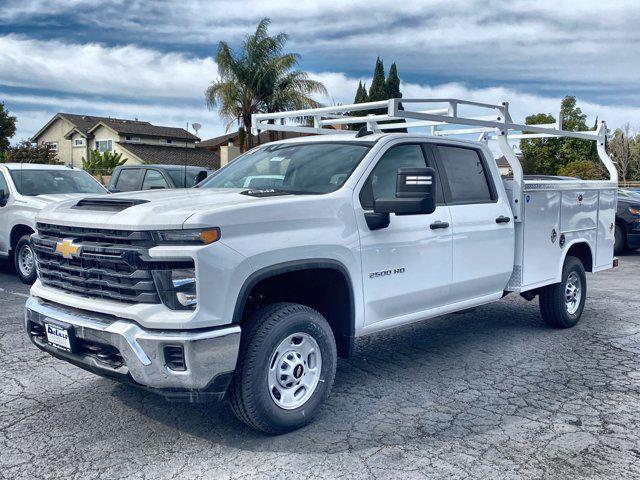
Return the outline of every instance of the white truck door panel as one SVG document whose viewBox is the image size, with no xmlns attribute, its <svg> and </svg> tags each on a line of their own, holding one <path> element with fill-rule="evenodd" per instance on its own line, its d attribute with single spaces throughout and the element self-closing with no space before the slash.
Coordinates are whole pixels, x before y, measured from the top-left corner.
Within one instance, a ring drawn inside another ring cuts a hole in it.
<svg viewBox="0 0 640 480">
<path fill-rule="evenodd" d="M 360 232 L 363 286 L 363 297 L 365 308 L 365 325 L 417 314 L 448 303 L 451 279 L 452 255 L 450 219 L 449 208 L 440 203 L 432 214 L 397 216 L 391 213 L 389 227 L 377 230 L 369 230 L 364 216 L 365 210 L 373 209 L 373 199 L 394 197 L 396 187 L 397 169 L 401 167 L 423 167 L 427 165 L 424 148 L 421 143 L 400 143 L 392 146 L 383 153 L 367 177 L 365 184 L 356 195 L 354 205 Z M 448 224 L 447 228 L 431 228 L 437 221 Z"/>
<path fill-rule="evenodd" d="M 450 207 L 453 230 L 453 277 L 450 299 L 454 302 L 495 294 L 504 290 L 513 269 L 513 254 L 514 242 L 513 220 L 509 207 L 500 202 L 494 203 L 470 205 L 454 205 Z M 495 219 L 501 216 L 512 218 L 508 223 L 496 223 Z"/>
<path fill-rule="evenodd" d="M 361 232 L 363 291 L 365 307 L 365 325 L 431 309 L 448 303 L 451 278 L 451 262 L 452 258 L 451 229 L 431 229 L 429 225 L 438 221 L 451 223 L 448 206 L 439 206 L 433 214 L 427 215 L 396 216 L 392 214 L 389 227 L 385 229 L 370 231 L 362 217 L 359 221 Z"/>
<path fill-rule="evenodd" d="M 453 236 L 452 283 L 450 297 L 452 303 L 498 294 L 503 291 L 512 273 L 514 256 L 514 232 L 512 211 L 499 190 L 503 188 L 499 180 L 495 166 L 492 168 L 482 151 L 477 148 L 446 144 L 433 145 L 433 153 L 436 158 L 445 193 L 445 198 L 450 209 Z"/>
<path fill-rule="evenodd" d="M 9 217 L 11 198 L 9 198 L 7 204 L 0 208 L 0 254 L 4 255 L 8 253 L 10 247 L 9 242 L 10 238 L 9 225 Z M 6 193 L 10 193 L 8 182 L 5 178 L 5 174 L 0 170 L 0 190 L 4 190 Z"/>
</svg>

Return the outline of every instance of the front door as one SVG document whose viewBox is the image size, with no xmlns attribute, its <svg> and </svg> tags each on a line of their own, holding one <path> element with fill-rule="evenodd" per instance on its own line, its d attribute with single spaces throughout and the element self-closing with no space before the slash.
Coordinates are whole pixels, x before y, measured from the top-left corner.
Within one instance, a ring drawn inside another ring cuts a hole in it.
<svg viewBox="0 0 640 480">
<path fill-rule="evenodd" d="M 440 202 L 432 214 L 399 216 L 392 214 L 387 228 L 372 231 L 367 226 L 364 213 L 373 209 L 373 199 L 395 196 L 396 174 L 399 167 L 427 167 L 424 145 L 418 144 L 398 144 L 387 149 L 377 161 L 360 192 L 355 192 L 359 197 L 355 203 L 360 233 L 364 300 L 365 308 L 365 326 L 385 321 L 390 325 L 424 317 L 424 312 L 445 304 L 448 298 L 452 272 L 451 218 L 448 207 Z"/>
<path fill-rule="evenodd" d="M 4 201 L 8 202 L 3 206 L 1 206 L 4 202 L 0 202 L 0 253 L 3 256 L 8 253 L 10 248 L 9 216 L 9 205 L 10 199 L 8 198 Z M 9 190 L 8 183 L 4 176 L 3 172 L 0 171 L 0 190 L 4 191 L 5 195 L 9 195 Z"/>
</svg>

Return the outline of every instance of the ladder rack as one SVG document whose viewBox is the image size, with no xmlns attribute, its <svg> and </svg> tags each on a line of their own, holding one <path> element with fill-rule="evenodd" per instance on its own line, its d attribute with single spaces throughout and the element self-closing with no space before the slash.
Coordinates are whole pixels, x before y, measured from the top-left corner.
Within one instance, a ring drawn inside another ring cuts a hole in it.
<svg viewBox="0 0 640 480">
<path fill-rule="evenodd" d="M 261 131 L 277 131 L 313 134 L 354 134 L 353 130 L 340 129 L 343 125 L 366 124 L 367 130 L 377 133 L 395 129 L 426 128 L 429 135 L 440 136 L 476 135 L 479 141 L 496 140 L 513 173 L 514 185 L 512 203 L 516 213 L 520 211 L 520 200 L 523 184 L 523 174 L 521 165 L 509 143 L 510 140 L 567 137 L 596 141 L 599 157 L 609 173 L 611 182 L 617 184 L 618 176 L 614 163 L 605 151 L 606 126 L 601 120 L 594 131 L 572 131 L 562 130 L 561 116 L 555 124 L 532 125 L 520 124 L 513 121 L 509 112 L 509 103 L 491 104 L 450 98 L 428 99 L 394 99 L 388 100 L 282 112 L 252 114 L 252 133 L 257 134 Z M 459 114 L 460 107 L 483 111 L 484 115 L 473 116 Z M 441 128 L 450 124 L 461 128 Z"/>
</svg>

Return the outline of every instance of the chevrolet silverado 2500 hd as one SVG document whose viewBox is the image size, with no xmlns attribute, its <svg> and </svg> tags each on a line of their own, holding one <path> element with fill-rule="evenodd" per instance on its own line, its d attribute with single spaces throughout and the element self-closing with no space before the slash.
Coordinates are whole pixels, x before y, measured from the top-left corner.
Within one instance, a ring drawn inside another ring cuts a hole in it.
<svg viewBox="0 0 640 480">
<path fill-rule="evenodd" d="M 280 434 L 313 421 L 332 388 L 337 356 L 349 356 L 358 336 L 499 300 L 508 292 L 518 292 L 529 300 L 538 295 L 542 317 L 551 327 L 568 328 L 580 321 L 587 293 L 587 273 L 614 267 L 613 250 L 617 179 L 615 169 L 604 149 L 604 124 L 589 132 L 565 132 L 558 125 L 526 126 L 512 123 L 507 104 L 493 105 L 457 100 L 415 100 L 396 100 L 253 116 L 255 130 L 291 130 L 318 135 L 270 143 L 246 152 L 194 189 L 127 193 L 62 202 L 40 212 L 32 241 L 39 275 L 25 309 L 25 328 L 33 344 L 52 355 L 98 374 L 149 389 L 172 399 L 200 400 L 228 398 L 236 416 L 256 429 Z M 597 142 L 599 155 L 611 177 L 607 181 L 525 178 L 508 139 L 568 136 Z M 502 179 L 487 141 L 494 139 L 513 168 L 513 178 Z M 461 115 L 461 108 L 489 109 L 494 116 Z M 444 108 L 425 110 L 410 109 L 416 103 L 446 103 Z M 359 132 L 334 130 L 331 126 L 364 123 Z M 430 134 L 383 132 L 396 129 L 428 128 Z M 291 119 L 310 116 L 314 126 L 293 125 Z M 479 134 L 480 141 L 455 139 L 454 134 Z M 260 178 L 260 189 L 246 187 L 247 178 Z M 359 111 L 387 109 L 383 114 L 357 116 Z M 448 124 L 463 125 L 463 129 L 440 128 Z"/>
<path fill-rule="evenodd" d="M 87 172 L 62 165 L 53 165 L 10 163 L 0 164 L 0 259 L 5 258 L 13 263 L 17 275 L 22 282 L 32 284 L 36 278 L 35 260 L 29 239 L 35 230 L 35 216 L 40 210 L 54 202 L 81 197 L 88 194 L 92 195 L 107 194 L 107 190 Z"/>
</svg>

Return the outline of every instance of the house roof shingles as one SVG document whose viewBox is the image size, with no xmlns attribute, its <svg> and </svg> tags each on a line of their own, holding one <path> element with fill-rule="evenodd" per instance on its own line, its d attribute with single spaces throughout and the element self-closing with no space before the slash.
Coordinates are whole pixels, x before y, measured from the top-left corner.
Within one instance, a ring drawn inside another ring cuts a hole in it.
<svg viewBox="0 0 640 480">
<path fill-rule="evenodd" d="M 220 158 L 217 153 L 204 149 L 190 147 L 170 146 L 141 144 L 124 142 L 118 142 L 118 145 L 124 150 L 128 151 L 146 163 L 150 163 L 170 165 L 184 165 L 204 167 L 216 170 L 220 168 Z"/>
</svg>

